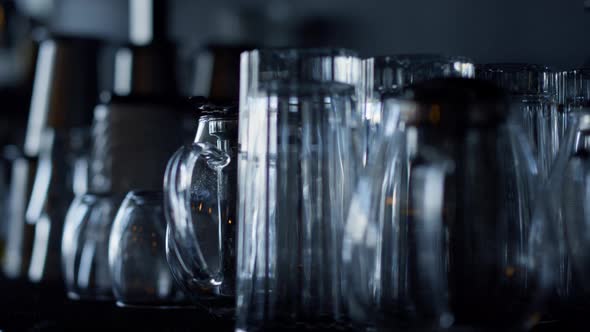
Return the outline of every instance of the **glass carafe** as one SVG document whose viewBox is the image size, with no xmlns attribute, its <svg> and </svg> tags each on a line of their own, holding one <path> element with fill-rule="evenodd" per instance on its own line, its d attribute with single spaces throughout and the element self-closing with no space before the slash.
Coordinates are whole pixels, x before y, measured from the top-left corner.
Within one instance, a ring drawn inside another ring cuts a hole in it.
<svg viewBox="0 0 590 332">
<path fill-rule="evenodd" d="M 356 324 L 387 329 L 432 329 L 458 327 L 506 329 L 528 327 L 540 319 L 539 308 L 544 296 L 552 287 L 553 269 L 547 253 L 552 253 L 555 247 L 546 239 L 549 235 L 541 222 L 534 223 L 532 217 L 535 188 L 536 166 L 526 140 L 515 126 L 507 119 L 509 107 L 501 90 L 488 82 L 455 78 L 447 78 L 424 82 L 408 89 L 404 96 L 383 99 L 390 106 L 384 114 L 383 135 L 375 147 L 375 152 L 358 184 L 350 206 L 345 232 L 343 250 L 344 287 L 347 291 L 349 313 Z"/>
<path fill-rule="evenodd" d="M 341 240 L 346 212 L 358 170 L 362 168 L 364 148 L 362 119 L 357 108 L 358 96 L 353 74 L 358 70 L 358 58 L 348 50 L 262 50 L 243 53 L 241 69 L 238 175 L 237 328 L 244 331 L 301 327 L 327 328 L 338 323 L 343 316 L 340 260 Z"/>
<path fill-rule="evenodd" d="M 237 173 L 237 142 L 238 128 L 237 105 L 229 103 L 215 103 L 195 98 L 195 103 L 201 111 L 194 143 L 179 149 L 170 160 L 166 171 L 164 184 L 165 192 L 165 212 L 168 223 L 167 236 L 167 258 L 173 274 L 179 283 L 196 304 L 208 308 L 215 315 L 225 315 L 233 312 L 235 289 L 235 276 L 236 254 L 235 242 Z"/>
</svg>

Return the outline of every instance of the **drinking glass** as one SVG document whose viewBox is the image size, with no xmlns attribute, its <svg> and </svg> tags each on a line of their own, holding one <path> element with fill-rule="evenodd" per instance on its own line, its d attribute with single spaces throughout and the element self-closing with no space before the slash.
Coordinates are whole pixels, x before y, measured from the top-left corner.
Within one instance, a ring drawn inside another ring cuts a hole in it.
<svg viewBox="0 0 590 332">
<path fill-rule="evenodd" d="M 520 130 L 508 120 L 509 105 L 501 90 L 489 82 L 460 78 L 447 78 L 425 81 L 410 88 L 401 96 L 384 97 L 383 135 L 377 142 L 373 156 L 359 180 L 349 208 L 344 235 L 342 256 L 348 313 L 357 328 L 366 327 L 435 330 L 441 328 L 499 328 L 529 327 L 540 319 L 539 307 L 553 284 L 553 262 L 548 255 L 554 248 L 543 223 L 532 218 L 537 171 L 534 159 Z"/>
<path fill-rule="evenodd" d="M 175 277 L 195 303 L 209 308 L 212 313 L 222 315 L 232 313 L 235 300 L 235 277 L 236 253 L 235 242 L 237 175 L 237 140 L 238 130 L 237 105 L 229 103 L 213 103 L 202 99 L 197 106 L 201 111 L 194 143 L 179 149 L 170 160 L 166 172 L 164 182 L 165 199 L 164 204 L 168 225 L 166 246 L 168 262 Z"/>
<path fill-rule="evenodd" d="M 475 74 L 475 68 L 473 62 L 468 58 L 456 56 L 445 56 L 433 54 L 407 54 L 403 55 L 382 56 L 365 59 L 362 63 L 364 96 L 365 100 L 361 103 L 364 108 L 364 114 L 368 124 L 369 150 L 379 133 L 383 112 L 387 112 L 382 101 L 382 95 L 386 94 L 390 96 L 402 93 L 404 89 L 412 84 L 439 77 L 458 77 L 473 78 Z"/>
<path fill-rule="evenodd" d="M 163 193 L 159 191 L 133 191 L 127 194 L 116 215 L 112 228 L 109 240 L 108 257 L 114 295 L 119 306 L 129 307 L 151 307 L 168 308 L 180 306 L 186 302 L 184 296 L 177 286 L 166 261 L 165 244 L 166 223 L 163 206 Z"/>
<path fill-rule="evenodd" d="M 350 199 L 357 173 L 362 167 L 365 142 L 357 139 L 364 134 L 363 119 L 357 107 L 358 91 L 354 78 L 359 69 L 359 59 L 350 51 L 325 49 L 287 50 L 256 50 L 242 54 L 240 96 L 238 169 L 237 324 L 239 330 L 256 331 L 260 329 L 285 328 L 303 325 L 324 328 L 338 323 L 343 317 L 340 259 L 341 241 L 346 209 Z"/>
<path fill-rule="evenodd" d="M 588 225 L 590 220 L 587 206 L 588 198 L 588 172 L 590 168 L 587 160 L 589 155 L 590 147 L 590 113 L 588 109 L 583 109 L 573 114 L 570 118 L 570 124 L 549 179 L 544 193 L 547 197 L 548 204 L 540 207 L 544 217 L 553 223 L 556 233 L 564 236 L 564 246 L 563 250 L 567 250 L 566 263 L 570 261 L 573 265 L 572 271 L 574 275 L 574 285 L 579 287 L 575 295 L 582 301 L 577 303 L 587 306 L 589 302 L 588 293 L 590 289 L 590 284 L 586 281 L 590 271 L 590 261 L 588 251 Z"/>
<path fill-rule="evenodd" d="M 61 250 L 62 272 L 64 276 L 68 298 L 75 299 L 107 300 L 112 299 L 112 287 L 108 261 L 108 239 L 115 214 L 123 198 L 119 195 L 101 194 L 93 194 L 88 193 L 77 197 L 73 201 L 66 215 Z"/>
<path fill-rule="evenodd" d="M 566 121 L 566 115 L 558 109 L 556 102 L 557 98 L 555 84 L 555 76 L 549 67 L 537 65 L 518 63 L 481 64 L 476 67 L 476 77 L 493 81 L 499 86 L 509 91 L 520 119 L 520 124 L 527 134 L 537 161 L 540 173 L 543 178 L 547 177 L 559 147 L 560 125 Z"/>
</svg>

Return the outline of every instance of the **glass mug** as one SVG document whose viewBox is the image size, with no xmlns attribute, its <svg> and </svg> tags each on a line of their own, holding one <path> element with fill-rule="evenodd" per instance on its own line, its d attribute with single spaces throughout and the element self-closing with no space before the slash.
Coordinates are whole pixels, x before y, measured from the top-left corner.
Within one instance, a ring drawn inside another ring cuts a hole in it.
<svg viewBox="0 0 590 332">
<path fill-rule="evenodd" d="M 502 91 L 489 82 L 457 78 L 429 80 L 413 86 L 402 96 L 384 100 L 388 105 L 383 124 L 384 132 L 375 147 L 375 152 L 358 184 L 351 203 L 345 230 L 342 254 L 345 286 L 350 316 L 357 327 L 438 329 L 470 327 L 475 328 L 528 328 L 540 319 L 540 306 L 553 285 L 555 259 L 549 260 L 555 248 L 543 223 L 533 221 L 532 214 L 535 191 L 536 165 L 527 144 L 517 127 L 507 120 L 509 107 Z"/>
<path fill-rule="evenodd" d="M 163 193 L 159 191 L 130 191 L 117 211 L 108 242 L 108 256 L 113 293 L 117 301 L 117 305 L 125 307 L 147 307 L 170 308 L 181 307 L 185 305 L 185 298 L 183 293 L 178 287 L 170 271 L 165 255 L 166 227 L 163 204 Z"/>
<path fill-rule="evenodd" d="M 237 329 L 251 331 L 302 326 L 325 328 L 341 324 L 343 316 L 340 262 L 341 240 L 345 216 L 357 173 L 362 168 L 364 145 L 355 140 L 362 134 L 362 119 L 357 107 L 358 89 L 354 78 L 360 64 L 355 54 L 345 50 L 314 49 L 310 50 L 256 50 L 242 54 L 241 72 L 239 129 L 238 178 L 237 315 Z"/>
<path fill-rule="evenodd" d="M 235 280 L 236 250 L 235 245 L 237 170 L 237 141 L 238 129 L 237 106 L 230 103 L 215 103 L 202 99 L 195 99 L 195 103 L 201 111 L 194 143 L 179 149 L 169 161 L 164 179 L 165 197 L 164 203 L 166 217 L 168 221 L 166 243 L 167 258 L 173 274 L 179 283 L 196 304 L 205 307 L 214 315 L 227 315 L 233 313 L 235 298 Z"/>
</svg>

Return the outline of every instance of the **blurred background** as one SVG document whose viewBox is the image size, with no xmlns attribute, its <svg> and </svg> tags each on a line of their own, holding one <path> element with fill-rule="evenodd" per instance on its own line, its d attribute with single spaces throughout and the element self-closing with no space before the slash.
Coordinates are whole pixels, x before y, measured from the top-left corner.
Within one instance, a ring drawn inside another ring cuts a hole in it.
<svg viewBox="0 0 590 332">
<path fill-rule="evenodd" d="M 412 1 L 396 0 L 218 0 L 169 0 L 170 15 L 169 28 L 172 37 L 188 49 L 206 41 L 247 42 L 274 45 L 317 44 L 352 47 L 359 50 L 362 55 L 397 53 L 437 52 L 471 57 L 477 62 L 522 61 L 545 64 L 557 67 L 572 67 L 582 65 L 590 53 L 587 33 L 590 29 L 590 12 L 584 10 L 584 0 L 506 0 L 484 1 L 460 0 L 416 0 Z M 45 16 L 49 25 L 58 31 L 124 40 L 127 36 L 128 1 L 114 0 L 22 0 L 30 10 Z"/>
</svg>

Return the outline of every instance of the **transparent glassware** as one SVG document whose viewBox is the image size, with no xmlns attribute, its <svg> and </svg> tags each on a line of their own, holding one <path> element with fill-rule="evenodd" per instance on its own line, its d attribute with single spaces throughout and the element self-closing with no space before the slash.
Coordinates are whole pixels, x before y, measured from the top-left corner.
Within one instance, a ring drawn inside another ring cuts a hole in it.
<svg viewBox="0 0 590 332">
<path fill-rule="evenodd" d="M 344 315 L 342 299 L 340 259 L 341 241 L 346 211 L 358 172 L 362 168 L 364 148 L 362 117 L 357 107 L 358 89 L 350 75 L 358 70 L 358 60 L 354 54 L 346 50 L 314 49 L 310 50 L 258 50 L 242 53 L 240 98 L 238 174 L 237 318 L 237 329 L 247 331 L 303 326 L 325 328 L 339 324 Z"/>
<path fill-rule="evenodd" d="M 164 177 L 165 205 L 165 212 L 168 223 L 166 249 L 168 262 L 175 278 L 196 304 L 205 307 L 217 315 L 228 315 L 233 314 L 235 299 L 236 234 L 237 154 L 237 144 L 238 126 L 237 105 L 229 103 L 214 103 L 204 100 L 194 102 L 201 111 L 194 143 L 179 149 L 170 160 Z"/>
<path fill-rule="evenodd" d="M 123 199 L 123 195 L 97 194 L 88 193 L 75 198 L 70 206 L 65 219 L 61 251 L 62 274 L 65 280 L 67 294 L 70 299 L 109 300 L 113 298 L 112 287 L 108 258 L 108 240 L 115 215 Z"/>
<path fill-rule="evenodd" d="M 133 191 L 127 194 L 116 215 L 108 242 L 109 247 L 108 257 L 114 296 L 119 306 L 130 307 L 147 307 L 172 308 L 185 305 L 185 298 L 183 293 L 178 287 L 170 271 L 166 258 L 166 223 L 163 206 L 163 193 L 159 191 Z"/>
<path fill-rule="evenodd" d="M 540 214 L 552 224 L 556 234 L 561 237 L 562 243 L 559 250 L 562 257 L 559 267 L 562 278 L 559 287 L 560 295 L 571 303 L 587 307 L 590 303 L 590 285 L 587 281 L 590 269 L 590 256 L 586 251 L 588 247 L 588 226 L 590 219 L 587 212 L 588 192 L 588 172 L 590 168 L 588 162 L 590 147 L 590 113 L 587 108 L 576 112 L 571 115 L 567 132 L 551 173 L 543 192 L 547 199 L 548 204 L 539 206 Z"/>
<path fill-rule="evenodd" d="M 380 124 L 383 117 L 384 107 L 381 96 L 385 94 L 389 95 L 400 94 L 410 85 L 430 79 L 444 77 L 458 77 L 473 78 L 475 74 L 475 65 L 469 58 L 457 56 L 446 56 L 434 54 L 407 54 L 401 55 L 381 56 L 362 60 L 362 70 L 364 96 L 365 100 L 361 103 L 364 108 L 363 113 L 366 119 L 369 133 L 369 150 L 380 131 Z"/>
<path fill-rule="evenodd" d="M 543 177 L 547 177 L 559 146 L 559 139 L 563 133 L 563 125 L 567 120 L 567 115 L 557 107 L 556 82 L 556 77 L 549 67 L 538 65 L 519 63 L 501 63 L 497 64 L 484 64 L 476 66 L 476 77 L 492 81 L 510 92 L 513 104 L 518 105 L 519 111 L 520 123 L 526 133 L 536 157 L 540 173 Z"/>
<path fill-rule="evenodd" d="M 348 313 L 357 328 L 437 330 L 451 328 L 527 328 L 540 319 L 540 309 L 548 292 L 552 291 L 555 275 L 553 269 L 556 258 L 550 255 L 555 248 L 545 225 L 532 216 L 538 174 L 533 156 L 521 130 L 508 120 L 509 105 L 502 91 L 489 82 L 459 78 L 447 78 L 422 82 L 411 88 L 401 97 L 396 95 L 383 101 L 389 104 L 383 120 L 383 135 L 376 145 L 374 154 L 358 183 L 349 209 L 344 235 L 342 256 Z"/>
</svg>

